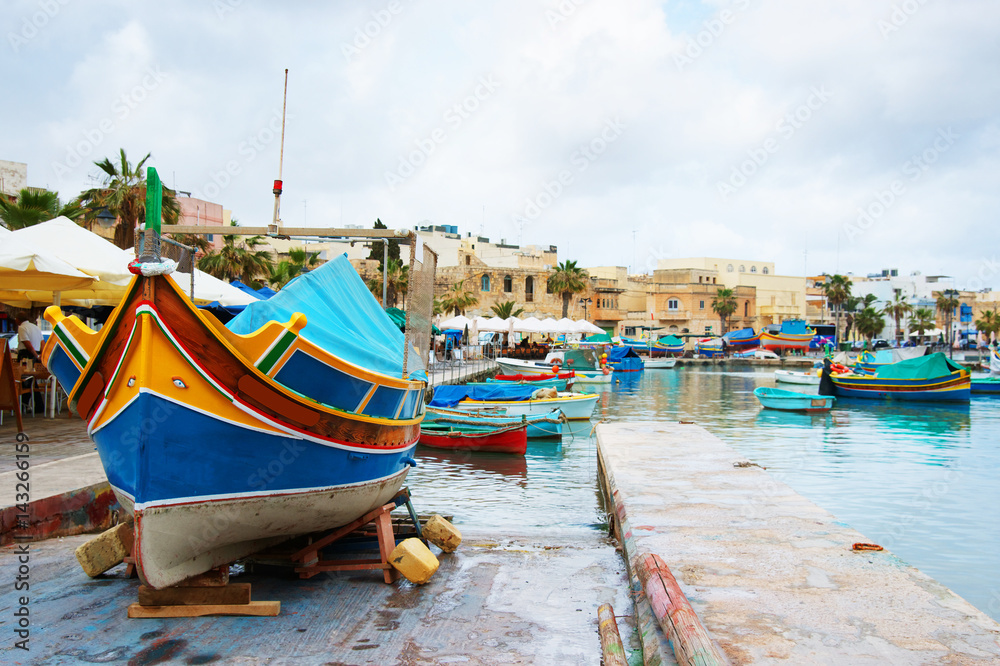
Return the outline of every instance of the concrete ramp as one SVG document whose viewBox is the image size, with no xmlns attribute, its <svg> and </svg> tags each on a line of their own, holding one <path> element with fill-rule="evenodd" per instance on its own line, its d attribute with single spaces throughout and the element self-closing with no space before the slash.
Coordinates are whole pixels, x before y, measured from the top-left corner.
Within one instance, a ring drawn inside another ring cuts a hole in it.
<svg viewBox="0 0 1000 666">
<path fill-rule="evenodd" d="M 632 565 L 640 554 L 657 554 L 665 561 L 713 640 L 733 664 L 1000 664 L 1000 625 L 947 588 L 887 551 L 854 551 L 852 545 L 870 540 L 772 477 L 699 426 L 691 424 L 644 422 L 598 425 L 597 434 L 602 481 L 612 499 L 626 553 Z"/>
</svg>

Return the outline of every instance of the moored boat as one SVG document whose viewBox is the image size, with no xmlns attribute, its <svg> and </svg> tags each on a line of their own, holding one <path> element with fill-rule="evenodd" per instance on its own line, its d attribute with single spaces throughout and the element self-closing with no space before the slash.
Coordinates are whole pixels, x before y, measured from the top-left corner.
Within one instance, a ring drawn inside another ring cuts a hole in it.
<svg viewBox="0 0 1000 666">
<path fill-rule="evenodd" d="M 1000 394 L 1000 377 L 984 376 L 973 376 L 971 380 L 971 394 Z"/>
<path fill-rule="evenodd" d="M 776 331 L 765 329 L 760 332 L 760 346 L 771 351 L 777 350 L 790 349 L 807 350 L 815 334 L 814 330 L 807 327 L 805 321 L 800 319 L 790 319 L 781 322 L 780 329 Z"/>
<path fill-rule="evenodd" d="M 481 452 L 504 453 L 524 456 L 527 448 L 527 423 L 492 426 L 469 424 L 455 424 L 440 422 L 422 422 L 419 443 L 423 446 L 440 449 Z"/>
<path fill-rule="evenodd" d="M 946 402 L 969 402 L 971 392 L 971 376 L 968 370 L 952 362 L 941 352 L 902 361 L 880 368 L 873 374 L 829 374 L 832 394 L 838 397 L 883 400 L 896 400 Z M 821 377 L 821 390 L 823 390 L 823 381 Z"/>
<path fill-rule="evenodd" d="M 667 369 L 674 368 L 677 362 L 676 358 L 661 357 L 657 358 L 649 358 L 644 361 L 645 369 Z"/>
<path fill-rule="evenodd" d="M 758 347 L 760 343 L 760 334 L 755 332 L 752 328 L 748 327 L 742 329 L 728 332 L 722 336 L 728 347 L 738 350 L 753 348 Z"/>
<path fill-rule="evenodd" d="M 135 562 L 142 581 L 159 589 L 289 538 L 346 524 L 392 498 L 405 480 L 419 434 L 420 405 L 408 414 L 409 396 L 392 396 L 397 413 L 388 416 L 326 404 L 281 384 L 256 365 L 255 351 L 273 349 L 286 335 L 296 337 L 310 324 L 301 313 L 284 322 L 272 322 L 246 335 L 236 335 L 195 307 L 168 274 L 170 266 L 153 256 L 129 265 L 136 274 L 121 301 L 98 333 L 90 330 L 77 317 L 64 317 L 56 305 L 44 313 L 57 331 L 47 342 L 42 357 L 68 391 L 71 408 L 87 422 L 88 433 L 95 443 L 110 484 L 122 506 L 135 516 Z M 343 335 L 362 338 L 385 350 L 385 362 L 373 370 L 350 356 L 350 345 L 325 351 L 344 360 L 349 371 L 357 364 L 356 379 L 369 382 L 371 400 L 381 387 L 403 382 L 404 390 L 422 394 L 424 383 L 405 373 L 405 341 L 402 333 L 373 333 L 365 318 L 383 313 L 357 274 L 339 287 L 358 305 L 341 323 Z M 147 234 L 159 232 L 158 207 L 147 204 Z M 159 180 L 151 173 L 147 187 L 153 192 Z"/>
<path fill-rule="evenodd" d="M 775 381 L 788 384 L 807 385 L 819 385 L 820 381 L 820 376 L 817 371 L 805 372 L 801 371 L 777 370 L 774 373 Z"/>
<path fill-rule="evenodd" d="M 525 414 L 517 416 L 506 416 L 506 408 L 460 409 L 456 409 L 428 406 L 425 413 L 423 422 L 435 422 L 465 424 L 494 425 L 527 424 L 527 438 L 557 438 L 562 436 L 563 430 L 562 426 L 567 421 L 558 408 L 540 414 Z"/>
<path fill-rule="evenodd" d="M 545 413 L 549 412 L 554 408 L 559 408 L 568 420 L 589 419 L 598 398 L 597 394 L 559 393 L 554 397 L 533 397 L 536 391 L 530 387 L 514 386 L 508 387 L 499 385 L 495 388 L 485 388 L 444 385 L 436 387 L 429 406 L 466 410 L 475 410 L 491 407 L 503 408 L 508 416 L 515 416 Z"/>
<path fill-rule="evenodd" d="M 636 353 L 635 348 L 627 346 L 616 346 L 608 349 L 607 354 L 606 365 L 611 368 L 613 372 L 638 372 L 644 370 L 644 360 Z"/>
<path fill-rule="evenodd" d="M 679 355 L 684 353 L 685 344 L 683 340 L 673 335 L 668 335 L 659 338 L 652 344 L 651 356 L 659 353 L 663 353 L 675 355 Z"/>
<path fill-rule="evenodd" d="M 705 358 L 717 358 L 723 356 L 723 343 L 722 338 L 704 338 L 697 341 L 695 349 L 697 354 Z"/>
<path fill-rule="evenodd" d="M 810 412 L 830 411 L 836 399 L 832 396 L 820 396 L 813 394 L 808 394 L 768 387 L 758 387 L 753 392 L 763 407 L 787 411 Z"/>
</svg>

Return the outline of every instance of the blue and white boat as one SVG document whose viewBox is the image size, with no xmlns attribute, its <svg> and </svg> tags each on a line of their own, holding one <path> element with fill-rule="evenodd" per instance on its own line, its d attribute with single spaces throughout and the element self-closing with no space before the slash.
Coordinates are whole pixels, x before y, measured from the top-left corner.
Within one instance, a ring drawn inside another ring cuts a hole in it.
<svg viewBox="0 0 1000 666">
<path fill-rule="evenodd" d="M 753 392 L 764 408 L 787 411 L 808 412 L 815 412 L 830 411 L 836 399 L 832 396 L 823 396 L 767 387 L 758 387 Z"/>
</svg>

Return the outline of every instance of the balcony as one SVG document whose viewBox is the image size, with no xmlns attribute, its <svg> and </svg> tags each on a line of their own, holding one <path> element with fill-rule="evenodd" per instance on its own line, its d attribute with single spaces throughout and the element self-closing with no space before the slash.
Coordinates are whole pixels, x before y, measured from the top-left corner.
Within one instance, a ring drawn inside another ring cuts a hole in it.
<svg viewBox="0 0 1000 666">
<path fill-rule="evenodd" d="M 692 318 L 691 312 L 687 310 L 668 310 L 666 311 L 655 311 L 654 315 L 657 320 L 664 321 L 686 321 Z"/>
</svg>

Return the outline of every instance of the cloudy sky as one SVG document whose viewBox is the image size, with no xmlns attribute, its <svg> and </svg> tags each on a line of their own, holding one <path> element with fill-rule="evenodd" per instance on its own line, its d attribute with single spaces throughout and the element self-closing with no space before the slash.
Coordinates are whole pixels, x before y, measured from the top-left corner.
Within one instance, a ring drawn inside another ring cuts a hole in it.
<svg viewBox="0 0 1000 666">
<path fill-rule="evenodd" d="M 993 0 L 564 0 L 297 2 L 206 0 L 161 3 L 95 0 L 8 0 L 4 4 L 0 66 L 6 95 L 0 106 L 0 158 L 28 163 L 28 184 L 58 190 L 65 199 L 94 184 L 93 161 L 125 149 L 136 159 L 149 152 L 165 183 L 226 206 L 243 224 L 264 225 L 272 214 L 271 182 L 277 177 L 283 71 L 289 69 L 282 219 L 290 226 L 370 225 L 377 216 L 392 227 L 411 227 L 429 220 L 512 242 L 558 245 L 561 259 L 647 270 L 660 258 L 709 255 L 776 261 L 778 273 L 871 272 L 886 268 L 954 276 L 959 287 L 1000 286 L 998 115 L 1000 102 L 1000 4 Z"/>
</svg>

